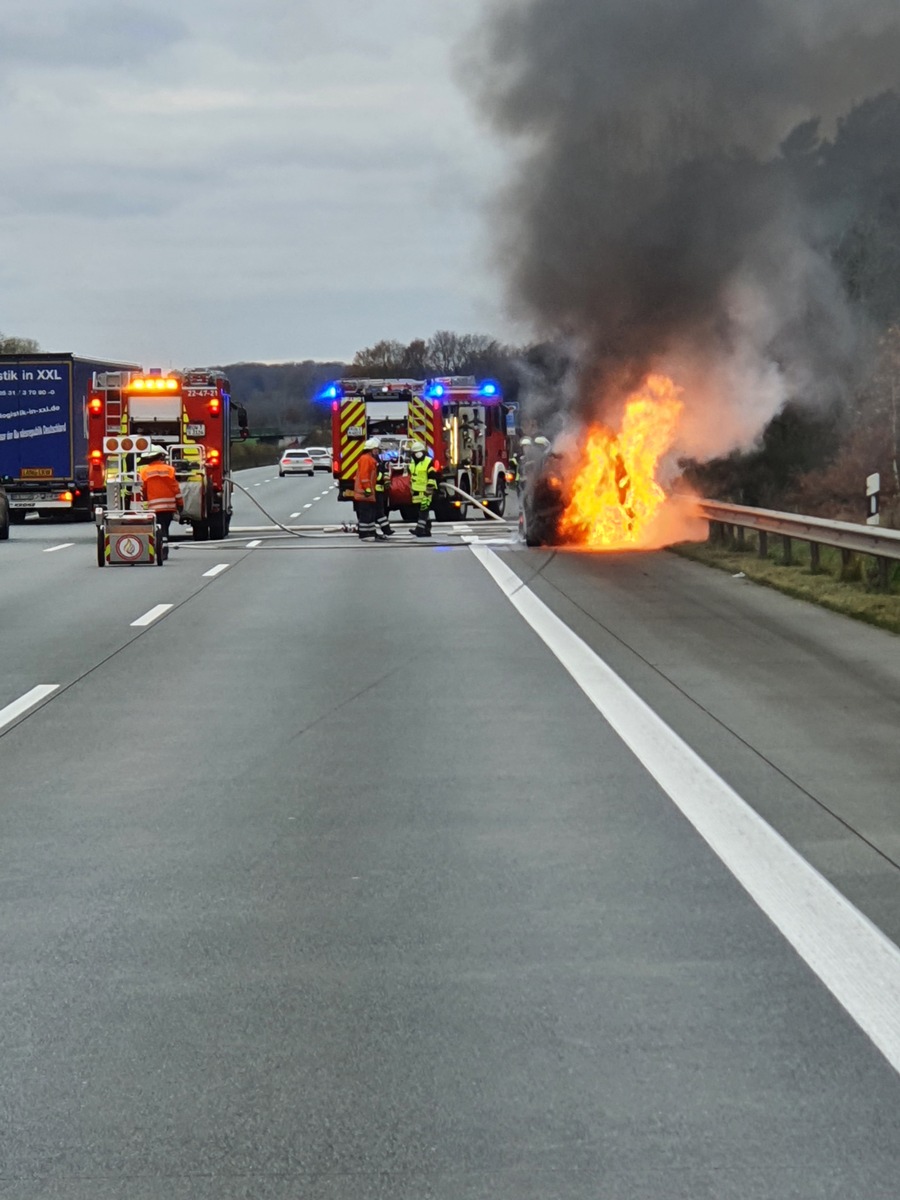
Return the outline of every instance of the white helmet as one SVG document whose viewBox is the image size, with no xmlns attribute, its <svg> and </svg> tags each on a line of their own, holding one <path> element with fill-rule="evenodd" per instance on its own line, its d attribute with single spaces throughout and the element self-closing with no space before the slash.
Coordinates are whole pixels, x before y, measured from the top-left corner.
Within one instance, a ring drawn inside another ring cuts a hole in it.
<svg viewBox="0 0 900 1200">
<path fill-rule="evenodd" d="M 156 444 L 152 444 L 140 454 L 141 459 L 149 461 L 154 459 L 167 457 L 167 451 L 165 447 Z"/>
<path fill-rule="evenodd" d="M 381 440 L 377 437 L 371 437 L 365 441 L 363 448 L 365 450 L 373 450 L 380 449 L 381 445 Z"/>
<path fill-rule="evenodd" d="M 534 444 L 538 446 L 545 447 L 549 446 L 550 444 L 549 440 L 543 436 L 536 436 L 534 439 Z"/>
<path fill-rule="evenodd" d="M 426 449 L 425 445 L 421 441 L 415 440 L 410 443 L 409 449 L 412 454 L 420 453 L 425 453 Z"/>
</svg>

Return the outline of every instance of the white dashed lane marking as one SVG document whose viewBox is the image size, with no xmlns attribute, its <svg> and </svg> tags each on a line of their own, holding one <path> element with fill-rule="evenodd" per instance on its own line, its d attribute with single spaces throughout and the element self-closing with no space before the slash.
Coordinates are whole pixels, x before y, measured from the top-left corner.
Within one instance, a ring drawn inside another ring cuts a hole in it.
<svg viewBox="0 0 900 1200">
<path fill-rule="evenodd" d="M 161 604 L 155 606 L 136 620 L 130 623 L 132 627 L 144 627 L 148 626 L 168 612 L 174 606 L 171 604 Z"/>
<path fill-rule="evenodd" d="M 46 548 L 42 551 L 46 553 L 52 552 L 73 546 L 75 543 L 63 543 L 58 545 Z"/>
<path fill-rule="evenodd" d="M 221 563 L 203 573 L 203 577 L 214 577 L 220 574 L 224 571 L 228 569 L 231 564 L 227 563 Z"/>
<path fill-rule="evenodd" d="M 26 693 L 0 710 L 0 731 L 7 726 L 34 707 L 59 688 L 58 684 L 36 685 Z"/>
</svg>

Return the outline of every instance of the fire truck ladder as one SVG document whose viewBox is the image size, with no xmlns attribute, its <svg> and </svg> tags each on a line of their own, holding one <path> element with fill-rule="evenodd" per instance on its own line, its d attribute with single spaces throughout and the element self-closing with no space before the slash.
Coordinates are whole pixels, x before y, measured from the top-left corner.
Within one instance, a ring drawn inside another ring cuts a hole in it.
<svg viewBox="0 0 900 1200">
<path fill-rule="evenodd" d="M 105 409 L 106 417 L 105 432 L 107 436 L 118 435 L 122 430 L 123 407 L 121 390 L 115 389 L 106 393 L 106 400 Z"/>
</svg>

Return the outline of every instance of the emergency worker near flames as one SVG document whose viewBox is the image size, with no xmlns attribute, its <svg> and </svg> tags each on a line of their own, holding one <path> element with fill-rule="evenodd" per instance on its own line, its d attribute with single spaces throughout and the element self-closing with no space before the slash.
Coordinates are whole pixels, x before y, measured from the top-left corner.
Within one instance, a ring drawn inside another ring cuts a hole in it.
<svg viewBox="0 0 900 1200">
<path fill-rule="evenodd" d="M 431 521 L 429 517 L 433 497 L 437 489 L 439 481 L 432 460 L 427 454 L 425 445 L 419 441 L 413 441 L 410 446 L 411 459 L 409 465 L 409 475 L 412 504 L 419 509 L 417 524 L 413 531 L 414 537 L 431 537 Z"/>
<path fill-rule="evenodd" d="M 138 472 L 142 485 L 142 498 L 147 509 L 155 514 L 163 539 L 168 539 L 171 521 L 176 512 L 181 513 L 184 507 L 184 500 L 174 469 L 166 460 L 166 450 L 158 446 L 152 446 L 141 456 Z"/>
<path fill-rule="evenodd" d="M 378 441 L 378 448 L 375 453 L 377 466 L 376 475 L 376 512 L 375 519 L 377 530 L 386 537 L 393 535 L 394 531 L 389 524 L 388 505 L 391 474 L 390 462 L 380 453 L 381 446 L 380 439 L 371 439 Z"/>
<path fill-rule="evenodd" d="M 370 438 L 364 444 L 363 452 L 360 456 L 354 481 L 353 501 L 358 523 L 358 532 L 360 540 L 377 540 L 379 536 L 384 537 L 376 526 L 377 506 L 376 491 L 378 468 L 378 459 L 377 454 L 380 444 L 378 438 Z"/>
</svg>

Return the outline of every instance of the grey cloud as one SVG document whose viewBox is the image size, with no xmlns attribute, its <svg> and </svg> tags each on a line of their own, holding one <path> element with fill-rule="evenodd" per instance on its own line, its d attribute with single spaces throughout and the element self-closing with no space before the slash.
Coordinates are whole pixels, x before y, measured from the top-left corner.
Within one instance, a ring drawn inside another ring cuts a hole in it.
<svg viewBox="0 0 900 1200">
<path fill-rule="evenodd" d="M 30 19 L 25 22 L 0 18 L 0 60 L 15 66 L 67 67 L 100 71 L 121 69 L 124 65 L 142 62 L 170 49 L 188 37 L 187 26 L 179 19 L 163 15 L 149 8 L 112 4 L 92 4 L 64 9 L 56 18 L 48 18 L 41 8 L 33 7 Z"/>
</svg>

